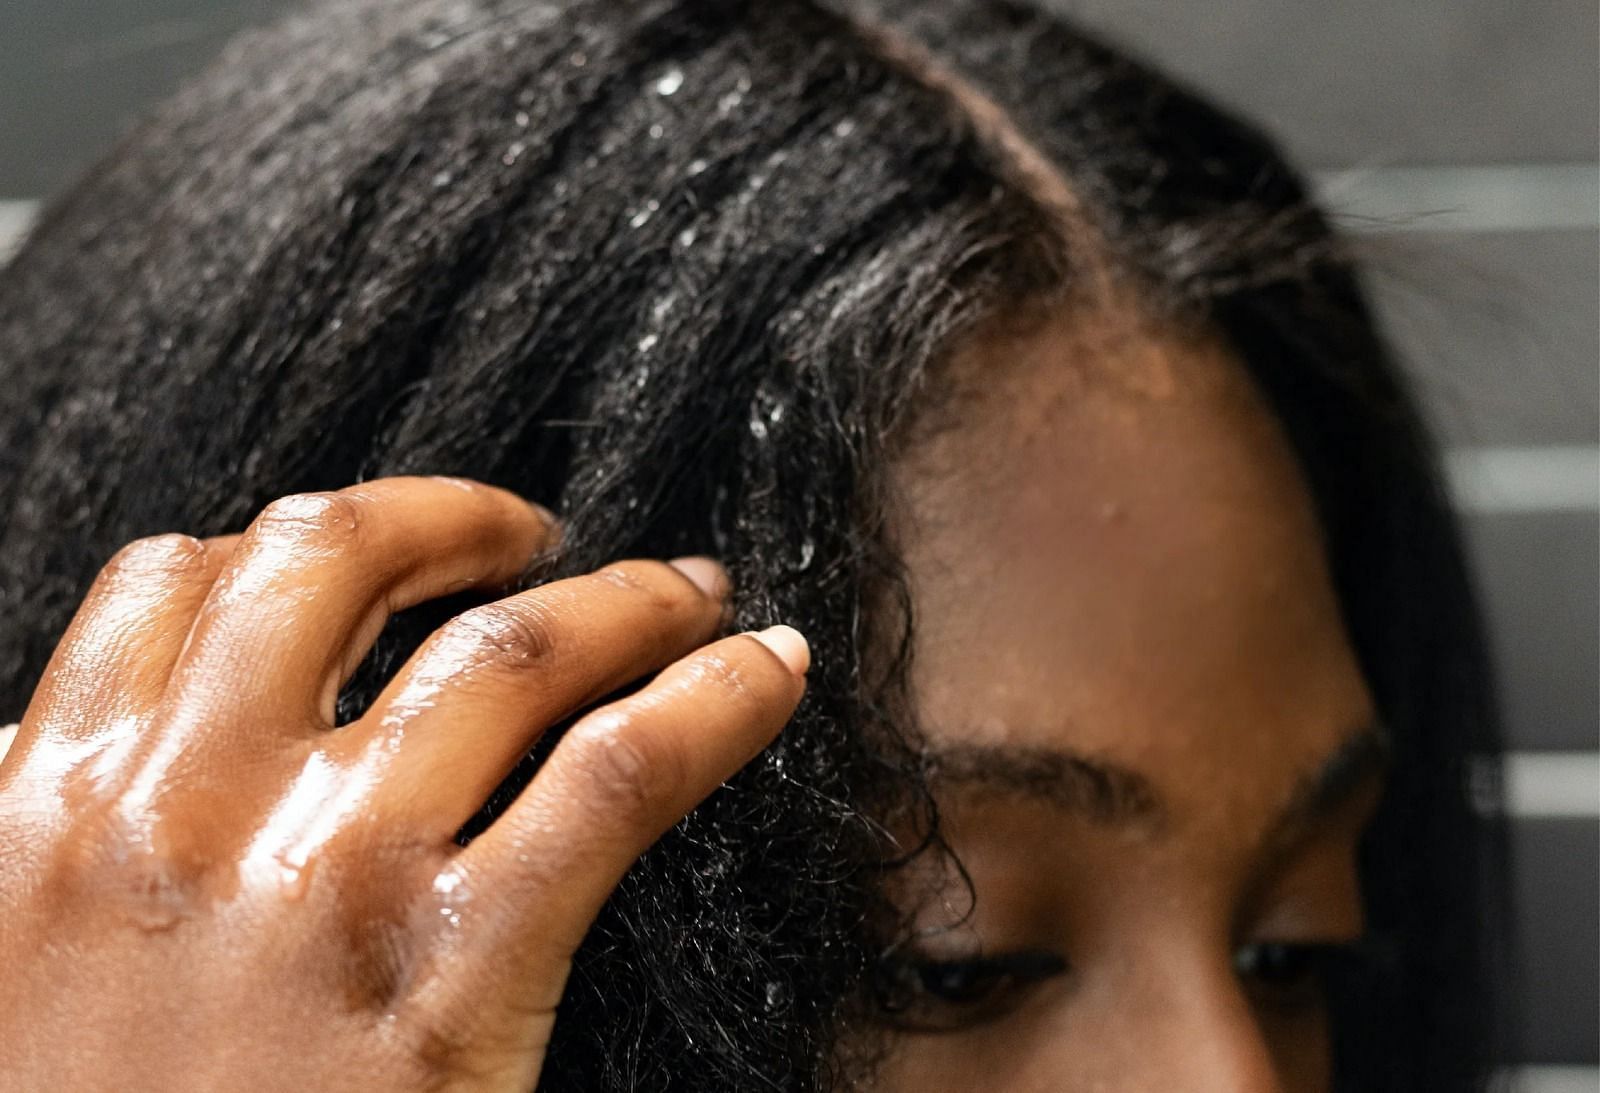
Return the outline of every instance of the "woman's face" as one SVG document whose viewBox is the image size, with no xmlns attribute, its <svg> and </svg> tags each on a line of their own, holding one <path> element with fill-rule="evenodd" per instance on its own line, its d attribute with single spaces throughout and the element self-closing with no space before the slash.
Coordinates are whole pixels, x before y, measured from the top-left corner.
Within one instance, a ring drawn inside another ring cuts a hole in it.
<svg viewBox="0 0 1600 1093">
<path fill-rule="evenodd" d="M 917 443 L 897 473 L 905 506 L 899 530 L 915 598 L 917 641 L 912 687 L 933 761 L 943 832 L 972 883 L 926 854 L 893 883 L 920 932 L 894 982 L 897 1010 L 881 1087 L 890 1090 L 1323 1090 L 1329 1086 L 1328 1031 L 1317 973 L 1329 947 L 1356 940 L 1363 927 L 1354 849 L 1377 798 L 1383 751 L 1372 704 L 1340 619 L 1309 496 L 1278 426 L 1237 363 L 1217 346 L 1102 329 L 1091 342 L 1066 313 L 1025 333 L 983 338 L 959 363 L 959 423 Z"/>
</svg>

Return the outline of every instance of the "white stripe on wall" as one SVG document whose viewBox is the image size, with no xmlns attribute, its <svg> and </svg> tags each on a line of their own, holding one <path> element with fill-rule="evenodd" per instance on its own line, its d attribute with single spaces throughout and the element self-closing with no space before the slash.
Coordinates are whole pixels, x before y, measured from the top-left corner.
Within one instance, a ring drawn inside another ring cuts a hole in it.
<svg viewBox="0 0 1600 1093">
<path fill-rule="evenodd" d="M 37 211 L 37 202 L 28 200 L 0 200 L 0 263 L 5 262 L 18 244 Z"/>
<path fill-rule="evenodd" d="M 1435 231 L 1484 232 L 1592 229 L 1600 225 L 1600 163 L 1352 168 L 1320 172 L 1314 177 L 1318 196 L 1344 226 L 1359 231 Z"/>
<path fill-rule="evenodd" d="M 1600 1093 L 1600 1068 L 1583 1066 L 1529 1066 L 1509 1069 L 1500 1073 L 1493 1087 L 1496 1093 Z"/>
<path fill-rule="evenodd" d="M 1591 818 L 1600 816 L 1600 752 L 1515 752 L 1504 756 L 1503 769 L 1506 812 L 1516 818 Z"/>
<path fill-rule="evenodd" d="M 1462 511 L 1481 513 L 1565 511 L 1594 511 L 1600 507 L 1600 447 L 1589 445 L 1562 446 L 1491 447 L 1456 450 L 1447 454 L 1446 469 L 1453 497 Z"/>
</svg>

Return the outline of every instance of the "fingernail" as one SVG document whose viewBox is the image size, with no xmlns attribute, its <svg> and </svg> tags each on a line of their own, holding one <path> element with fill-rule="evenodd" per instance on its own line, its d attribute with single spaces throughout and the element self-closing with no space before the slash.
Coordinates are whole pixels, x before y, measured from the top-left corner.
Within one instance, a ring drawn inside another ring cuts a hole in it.
<svg viewBox="0 0 1600 1093">
<path fill-rule="evenodd" d="M 759 641 L 779 657 L 795 676 L 804 678 L 810 664 L 810 652 L 808 643 L 802 634 L 794 628 L 784 625 L 778 625 L 759 632 L 751 632 L 750 636 Z"/>
<path fill-rule="evenodd" d="M 562 533 L 562 523 L 560 517 L 548 507 L 525 498 L 521 498 L 548 526 L 553 535 L 558 536 Z"/>
<path fill-rule="evenodd" d="M 725 600 L 731 590 L 731 583 L 723 566 L 713 559 L 703 556 L 688 556 L 671 560 L 669 564 L 680 571 L 708 596 L 718 600 Z"/>
</svg>

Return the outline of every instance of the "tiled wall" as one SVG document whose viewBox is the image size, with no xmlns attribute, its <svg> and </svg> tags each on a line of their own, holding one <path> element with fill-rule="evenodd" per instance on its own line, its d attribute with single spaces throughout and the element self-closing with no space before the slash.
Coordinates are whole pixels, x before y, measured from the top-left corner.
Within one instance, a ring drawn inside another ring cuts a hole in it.
<svg viewBox="0 0 1600 1093">
<path fill-rule="evenodd" d="M 1518 1057 L 1529 1089 L 1596 1091 L 1600 917 L 1600 757 L 1600 694 L 1597 690 L 1600 461 L 1600 187 L 1596 183 L 1600 18 L 1595 0 L 1053 0 L 1059 7 L 1267 122 L 1317 175 L 1369 252 L 1381 303 L 1455 455 L 1456 478 L 1494 626 L 1510 722 L 1520 952 Z M 101 150 L 137 111 L 201 64 L 234 29 L 286 7 L 284 0 L 6 0 L 0 7 L 0 254 L 32 202 Z"/>
</svg>

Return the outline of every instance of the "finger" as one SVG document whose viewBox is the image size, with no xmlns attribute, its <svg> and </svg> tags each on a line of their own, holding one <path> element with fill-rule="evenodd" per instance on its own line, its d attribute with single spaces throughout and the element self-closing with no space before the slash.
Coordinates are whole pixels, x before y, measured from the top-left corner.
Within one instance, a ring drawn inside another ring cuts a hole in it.
<svg viewBox="0 0 1600 1093">
<path fill-rule="evenodd" d="M 584 717 L 571 728 L 526 790 L 486 832 L 459 853 L 434 884 L 439 901 L 448 901 L 460 923 L 438 972 L 419 991 L 420 1004 L 449 1007 L 453 997 L 470 1006 L 498 996 L 509 1022 L 521 1014 L 548 1013 L 559 998 L 561 972 L 602 905 L 630 865 L 659 836 L 772 741 L 801 698 L 809 655 L 804 639 L 788 626 L 722 640 L 673 665 L 641 692 Z M 462 984 L 481 984 L 483 994 L 463 990 Z M 489 1032 L 507 1040 L 505 1028 Z"/>
<path fill-rule="evenodd" d="M 111 721 L 154 706 L 163 694 L 198 611 L 238 540 L 234 535 L 200 539 L 180 534 L 164 534 L 137 540 L 120 549 L 99 572 L 53 654 L 30 706 L 28 722 L 44 717 L 54 730 L 72 736 L 91 731 Z"/>
<path fill-rule="evenodd" d="M 460 829 L 549 725 L 691 652 L 716 635 L 729 586 L 723 569 L 708 558 L 686 558 L 674 562 L 628 561 L 582 576 L 557 582 L 462 613 L 434 634 L 391 682 L 364 717 L 332 743 L 336 754 L 383 767 L 378 811 L 428 840 L 447 841 Z"/>
<path fill-rule="evenodd" d="M 460 479 L 398 477 L 371 481 L 339 491 L 288 496 L 270 504 L 247 529 L 195 620 L 194 634 L 174 674 L 199 719 L 232 724 L 216 707 L 271 710 L 297 723 L 331 727 L 337 694 L 392 613 L 430 598 L 467 588 L 499 586 L 517 577 L 537 551 L 554 539 L 554 523 L 549 514 L 505 490 Z"/>
</svg>

